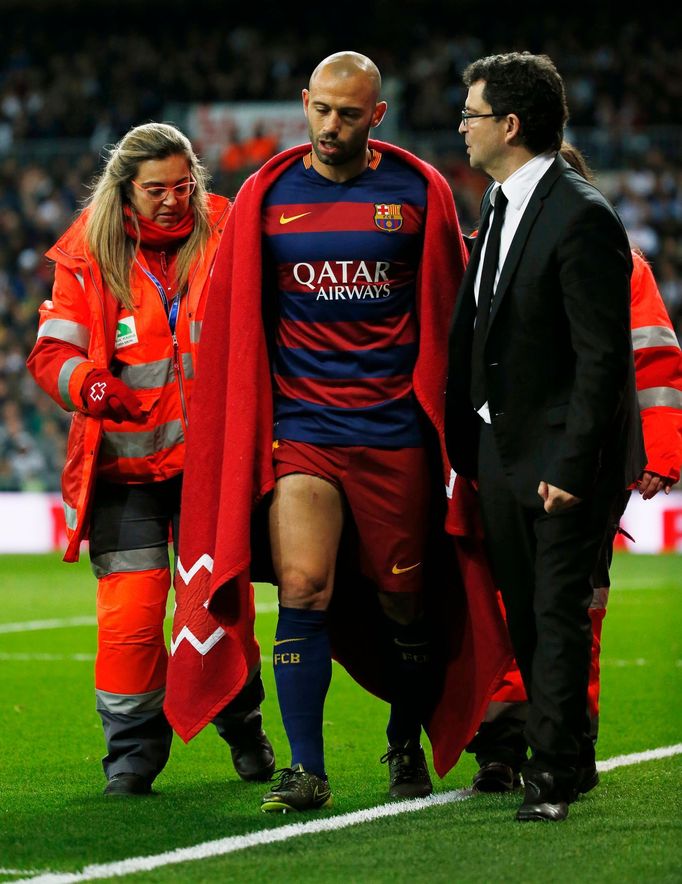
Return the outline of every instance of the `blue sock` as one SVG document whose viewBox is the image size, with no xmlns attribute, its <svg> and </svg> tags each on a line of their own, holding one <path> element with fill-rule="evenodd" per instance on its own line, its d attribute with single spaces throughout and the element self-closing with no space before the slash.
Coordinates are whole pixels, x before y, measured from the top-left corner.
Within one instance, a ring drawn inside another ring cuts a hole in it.
<svg viewBox="0 0 682 884">
<path fill-rule="evenodd" d="M 326 612 L 291 608 L 280 606 L 273 655 L 274 672 L 281 715 L 292 752 L 292 767 L 301 764 L 306 771 L 325 777 L 324 755 L 322 730 L 324 702 L 331 679 L 331 651 L 326 625 Z"/>
<path fill-rule="evenodd" d="M 393 660 L 393 698 L 387 730 L 388 743 L 392 746 L 402 746 L 408 741 L 419 741 L 422 727 L 429 710 L 432 687 L 432 653 L 429 633 L 425 621 L 421 619 L 411 624 L 403 625 L 386 618 L 392 635 L 394 651 Z"/>
</svg>

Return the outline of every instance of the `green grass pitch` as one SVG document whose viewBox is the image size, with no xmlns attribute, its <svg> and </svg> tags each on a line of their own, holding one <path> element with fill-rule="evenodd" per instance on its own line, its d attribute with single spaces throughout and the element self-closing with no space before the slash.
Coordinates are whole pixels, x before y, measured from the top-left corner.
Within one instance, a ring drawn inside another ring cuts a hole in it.
<svg viewBox="0 0 682 884">
<path fill-rule="evenodd" d="M 387 770 L 377 761 L 385 749 L 386 705 L 361 691 L 337 665 L 324 716 L 328 769 L 336 806 L 329 812 L 271 817 L 258 812 L 263 785 L 240 783 L 231 766 L 227 748 L 210 726 L 187 746 L 176 738 L 169 764 L 156 783 L 154 797 L 111 801 L 103 798 L 102 735 L 94 707 L 92 676 L 95 643 L 93 578 L 86 557 L 79 565 L 63 565 L 57 556 L 0 556 L 0 883 L 55 873 L 73 873 L 73 881 L 110 878 L 106 871 L 83 872 L 86 867 L 159 854 L 225 838 L 275 830 L 299 822 L 309 827 L 299 836 L 222 855 L 125 874 L 115 866 L 116 876 L 139 882 L 277 881 L 414 882 L 682 882 L 682 754 L 628 765 L 602 773 L 601 785 L 574 805 L 565 824 L 520 824 L 512 820 L 519 796 L 479 796 L 334 830 L 310 832 L 310 824 L 386 804 Z M 597 756 L 601 760 L 682 743 L 682 557 L 618 555 L 615 559 L 610 607 L 603 629 L 601 732 Z M 257 587 L 257 625 L 264 656 L 266 726 L 282 767 L 290 761 L 276 703 L 270 656 L 275 626 L 275 590 L 269 586 Z M 448 776 L 435 784 L 437 793 L 467 788 L 475 764 L 466 754 Z"/>
</svg>

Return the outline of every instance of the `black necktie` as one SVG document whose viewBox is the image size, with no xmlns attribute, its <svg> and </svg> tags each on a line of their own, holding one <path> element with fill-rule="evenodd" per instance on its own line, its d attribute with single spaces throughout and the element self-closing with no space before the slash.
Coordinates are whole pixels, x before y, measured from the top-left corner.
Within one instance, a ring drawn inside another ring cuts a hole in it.
<svg viewBox="0 0 682 884">
<path fill-rule="evenodd" d="M 500 243 L 500 236 L 508 200 L 500 187 L 497 191 L 494 207 L 493 221 L 488 233 L 479 287 L 478 303 L 472 345 L 471 384 L 471 396 L 474 407 L 477 411 L 487 400 L 484 347 L 493 297 L 493 293 L 498 263 Z"/>
</svg>

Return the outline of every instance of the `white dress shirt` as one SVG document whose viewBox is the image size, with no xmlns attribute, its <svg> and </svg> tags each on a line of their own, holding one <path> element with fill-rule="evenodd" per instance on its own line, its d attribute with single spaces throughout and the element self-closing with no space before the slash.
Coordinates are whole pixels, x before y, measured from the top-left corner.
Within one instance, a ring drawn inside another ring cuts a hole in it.
<svg viewBox="0 0 682 884">
<path fill-rule="evenodd" d="M 494 207 L 497 194 L 501 186 L 508 201 L 507 207 L 500 235 L 500 246 L 494 286 L 495 291 L 503 265 L 516 232 L 529 201 L 537 185 L 555 159 L 556 152 L 538 154 L 518 169 L 501 184 L 495 183 L 490 195 L 493 210 L 489 217 L 490 222 L 485 234 L 486 239 L 481 250 L 474 286 L 475 299 L 478 305 L 480 280 L 487 244 L 487 238 L 494 214 Z M 487 402 L 478 410 L 479 414 L 486 423 L 491 423 L 489 407 Z"/>
</svg>

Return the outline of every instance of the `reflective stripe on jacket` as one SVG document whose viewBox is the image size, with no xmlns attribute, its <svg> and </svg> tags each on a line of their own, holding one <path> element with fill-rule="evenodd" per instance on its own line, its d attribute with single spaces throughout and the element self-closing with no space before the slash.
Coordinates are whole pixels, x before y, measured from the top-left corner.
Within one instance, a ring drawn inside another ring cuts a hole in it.
<svg viewBox="0 0 682 884">
<path fill-rule="evenodd" d="M 646 470 L 679 481 L 682 458 L 682 353 L 650 266 L 639 253 L 633 252 L 634 263 L 631 286 L 632 297 L 631 318 L 637 389 L 647 458 Z"/>
<path fill-rule="evenodd" d="M 94 479 L 99 474 L 112 481 L 139 482 L 166 479 L 183 469 L 188 402 L 190 398 L 208 286 L 215 255 L 230 204 L 225 197 L 209 195 L 212 232 L 204 253 L 191 268 L 187 293 L 182 297 L 174 336 L 171 331 L 158 291 L 145 272 L 146 262 L 140 252 L 130 273 L 135 309 L 128 312 L 105 288 L 100 271 L 85 244 L 85 215 L 81 215 L 46 254 L 56 265 L 52 299 L 41 305 L 38 338 L 26 364 L 39 385 L 65 410 L 74 411 L 62 479 L 62 488 L 68 540 L 65 561 L 77 561 L 81 542 L 87 535 L 88 513 Z M 136 392 L 147 420 L 137 424 L 97 420 L 81 412 L 80 390 L 87 373 L 94 367 L 109 368 Z"/>
</svg>

